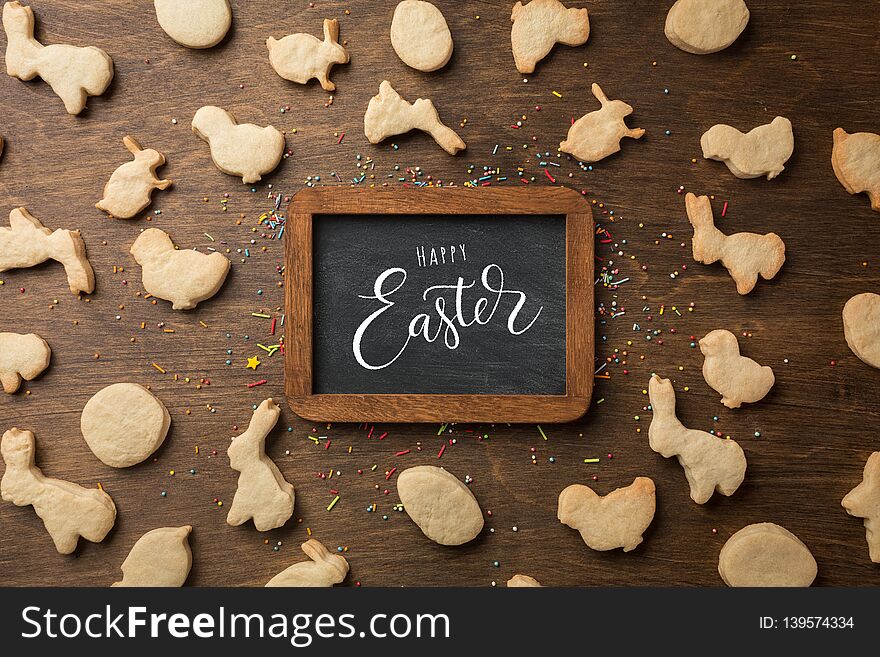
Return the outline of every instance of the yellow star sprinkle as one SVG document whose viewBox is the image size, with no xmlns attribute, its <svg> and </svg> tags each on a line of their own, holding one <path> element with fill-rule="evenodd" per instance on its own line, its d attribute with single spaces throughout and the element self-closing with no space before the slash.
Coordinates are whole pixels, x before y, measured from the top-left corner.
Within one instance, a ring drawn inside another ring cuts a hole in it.
<svg viewBox="0 0 880 657">
<path fill-rule="evenodd" d="M 246 367 L 250 369 L 256 370 L 261 363 L 262 362 L 255 356 L 248 359 L 248 363 Z"/>
</svg>

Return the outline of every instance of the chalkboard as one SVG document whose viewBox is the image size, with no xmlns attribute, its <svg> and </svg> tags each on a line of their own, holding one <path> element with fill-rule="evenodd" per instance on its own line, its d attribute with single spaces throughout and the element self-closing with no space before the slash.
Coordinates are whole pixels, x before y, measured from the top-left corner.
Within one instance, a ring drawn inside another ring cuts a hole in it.
<svg viewBox="0 0 880 657">
<path fill-rule="evenodd" d="M 318 421 L 462 421 L 549 422 L 576 419 L 586 411 L 592 389 L 593 343 L 593 240 L 590 207 L 573 191 L 562 188 L 360 190 L 356 189 L 312 188 L 299 192 L 291 202 L 286 232 L 287 316 L 285 339 L 285 388 L 289 403 L 298 415 Z"/>
</svg>

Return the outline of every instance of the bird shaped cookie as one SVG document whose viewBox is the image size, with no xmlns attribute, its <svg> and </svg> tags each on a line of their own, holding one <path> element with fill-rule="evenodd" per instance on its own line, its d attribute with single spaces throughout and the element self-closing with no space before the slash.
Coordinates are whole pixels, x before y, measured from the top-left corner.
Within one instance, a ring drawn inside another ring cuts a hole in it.
<svg viewBox="0 0 880 657">
<path fill-rule="evenodd" d="M 704 158 L 724 162 L 732 173 L 740 179 L 749 179 L 765 176 L 769 181 L 779 175 L 784 169 L 784 165 L 791 156 L 794 148 L 794 139 L 791 122 L 785 117 L 777 116 L 771 123 L 757 127 L 746 133 L 726 124 L 715 125 L 701 136 L 701 146 Z"/>
<path fill-rule="evenodd" d="M 731 409 L 740 407 L 742 403 L 752 403 L 763 399 L 775 383 L 775 377 L 772 369 L 767 366 L 762 366 L 750 358 L 741 356 L 736 336 L 728 330 L 719 329 L 710 332 L 699 341 L 701 351 L 705 358 L 702 369 L 703 376 L 709 386 L 722 395 L 722 404 Z"/>
</svg>

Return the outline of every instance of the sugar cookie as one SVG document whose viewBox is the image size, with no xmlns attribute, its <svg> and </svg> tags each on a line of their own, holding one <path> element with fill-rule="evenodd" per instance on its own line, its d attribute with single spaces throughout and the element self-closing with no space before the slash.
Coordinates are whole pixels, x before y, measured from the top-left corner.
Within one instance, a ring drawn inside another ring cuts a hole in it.
<svg viewBox="0 0 880 657">
<path fill-rule="evenodd" d="M 330 587 L 343 581 L 349 570 L 349 565 L 347 561 L 342 555 L 330 552 L 325 546 L 315 539 L 310 539 L 300 546 L 304 553 L 309 557 L 310 561 L 299 562 L 292 565 L 272 578 L 265 586 L 270 587 Z"/>
<path fill-rule="evenodd" d="M 159 180 L 156 175 L 157 168 L 165 163 L 164 155 L 153 149 L 142 149 L 136 140 L 130 136 L 125 136 L 122 141 L 130 153 L 134 156 L 134 160 L 126 163 L 116 169 L 105 186 L 102 199 L 95 206 L 113 217 L 126 219 L 134 217 L 151 203 L 151 195 L 154 189 L 165 190 L 173 184 L 171 180 Z"/>
<path fill-rule="evenodd" d="M 172 302 L 172 309 L 185 310 L 195 308 L 197 304 L 214 296 L 221 289 L 232 263 L 218 251 L 206 255 L 191 249 L 176 249 L 168 234 L 159 229 L 151 228 L 142 232 L 129 250 L 142 269 L 143 288 L 152 295 Z"/>
<path fill-rule="evenodd" d="M 721 403 L 731 409 L 740 407 L 742 403 L 754 403 L 764 398 L 775 383 L 775 377 L 772 369 L 768 366 L 762 366 L 750 358 L 741 356 L 736 336 L 728 330 L 719 329 L 710 332 L 699 341 L 701 351 L 705 358 L 702 369 L 703 376 L 709 386 L 722 395 Z"/>
<path fill-rule="evenodd" d="M 113 60 L 101 49 L 93 46 L 79 47 L 62 44 L 43 46 L 34 37 L 34 16 L 31 8 L 15 1 L 5 3 L 2 15 L 3 26 L 7 36 L 6 65 L 8 75 L 26 81 L 41 77 L 63 101 L 67 112 L 75 116 L 85 108 L 88 97 L 104 94 L 114 75 Z"/>
<path fill-rule="evenodd" d="M 73 294 L 90 293 L 94 290 L 95 283 L 94 272 L 87 257 L 85 245 L 78 230 L 60 229 L 53 231 L 45 227 L 23 207 L 10 211 L 10 228 L 0 227 L 0 273 L 9 269 L 33 267 L 51 258 L 64 266 L 70 290 Z"/>
<path fill-rule="evenodd" d="M 265 441 L 280 416 L 280 409 L 270 398 L 263 401 L 254 412 L 246 431 L 233 439 L 227 451 L 231 467 L 240 473 L 236 492 L 226 520 L 229 525 L 238 526 L 252 519 L 257 531 L 266 531 L 283 526 L 293 513 L 295 498 L 294 487 L 286 481 L 278 468 L 265 452 Z"/>
<path fill-rule="evenodd" d="M 12 428 L 3 434 L 0 450 L 6 467 L 0 486 L 0 497 L 19 506 L 32 505 L 37 515 L 41 518 L 59 553 L 70 554 L 75 550 L 80 536 L 92 542 L 101 542 L 115 523 L 116 508 L 110 496 L 100 488 L 87 489 L 71 482 L 45 477 L 35 463 L 35 441 L 33 432 Z"/>
<path fill-rule="evenodd" d="M 590 32 L 589 18 L 587 9 L 567 8 L 558 0 L 532 0 L 524 5 L 518 1 L 513 8 L 511 16 L 512 25 L 511 36 L 512 50 L 517 70 L 523 74 L 533 73 L 538 62 L 548 55 L 557 42 L 567 46 L 581 46 L 588 40 Z"/>
<path fill-rule="evenodd" d="M 580 161 L 586 163 L 596 162 L 620 150 L 620 142 L 623 137 L 638 139 L 644 135 L 644 129 L 639 128 L 631 129 L 626 126 L 623 118 L 633 113 L 633 107 L 620 100 L 610 101 L 598 84 L 593 83 L 591 88 L 594 96 L 601 104 L 601 109 L 586 114 L 573 123 L 568 132 L 567 139 L 560 143 L 559 149 L 574 156 Z"/>
<path fill-rule="evenodd" d="M 509 579 L 506 584 L 508 588 L 519 587 L 541 587 L 542 585 L 538 581 L 531 577 L 526 575 L 517 574 Z"/>
<path fill-rule="evenodd" d="M 880 295 L 869 293 L 863 293 L 854 296 L 848 300 L 843 309 L 843 315 L 844 335 L 848 345 L 855 355 L 867 364 L 880 369 Z"/>
<path fill-rule="evenodd" d="M 718 52 L 730 46 L 744 30 L 749 21 L 750 13 L 743 0 L 678 0 L 668 12 L 665 24 L 665 35 L 672 44 L 683 51 L 700 55 Z"/>
<path fill-rule="evenodd" d="M 837 128 L 833 134 L 832 166 L 836 176 L 849 194 L 867 193 L 873 210 L 880 211 L 880 135 L 866 132 L 848 134 L 843 128 Z"/>
<path fill-rule="evenodd" d="M 728 125 L 722 124 L 715 125 L 701 136 L 701 146 L 705 158 L 724 162 L 732 173 L 740 179 L 749 179 L 765 176 L 769 181 L 779 175 L 784 169 L 784 165 L 791 156 L 794 148 L 794 139 L 791 122 L 785 117 L 777 116 L 771 123 L 757 127 L 745 134 Z"/>
<path fill-rule="evenodd" d="M 188 526 L 158 528 L 145 533 L 135 544 L 122 564 L 123 580 L 112 583 L 112 587 L 181 587 L 188 576 L 192 566 L 192 552 L 187 539 L 193 527 Z"/>
<path fill-rule="evenodd" d="M 880 564 L 880 451 L 870 454 L 863 471 L 863 481 L 846 495 L 842 501 L 842 505 L 850 515 L 863 518 L 866 531 L 866 538 L 869 548 L 869 555 L 872 562 Z"/>
<path fill-rule="evenodd" d="M 117 383 L 105 387 L 90 398 L 83 409 L 80 422 L 81 432 L 89 448 L 99 460 L 111 467 L 126 468 L 143 462 L 163 444 L 171 423 L 170 415 L 163 403 L 146 388 L 134 383 Z"/>
<path fill-rule="evenodd" d="M 716 227 L 709 197 L 705 196 L 698 197 L 689 192 L 686 196 L 686 208 L 689 220 L 694 229 L 692 247 L 694 260 L 708 265 L 720 261 L 734 279 L 739 295 L 745 295 L 752 291 L 756 285 L 759 275 L 766 280 L 770 280 L 778 273 L 785 261 L 785 245 L 781 238 L 774 233 L 762 234 L 743 232 L 730 235 L 725 235 Z"/>
<path fill-rule="evenodd" d="M 454 546 L 466 543 L 477 537 L 482 530 L 484 524 L 482 511 L 473 494 L 467 486 L 446 470 L 433 466 L 414 466 L 398 474 L 397 491 L 406 513 L 428 538 L 441 545 Z"/>
<path fill-rule="evenodd" d="M 703 431 L 686 428 L 677 418 L 675 409 L 676 403 L 675 392 L 671 382 L 654 374 L 649 382 L 649 397 L 653 414 L 648 434 L 651 449 L 666 458 L 676 456 L 684 471 L 689 484 L 691 499 L 698 504 L 705 504 L 716 490 L 723 495 L 730 496 L 736 491 L 744 479 L 747 463 L 742 448 L 732 439 L 723 440 Z"/>
<path fill-rule="evenodd" d="M 653 520 L 656 505 L 654 481 L 646 477 L 637 477 L 631 485 L 617 489 L 605 496 L 599 497 L 589 486 L 574 484 L 564 489 L 559 496 L 557 517 L 562 523 L 578 531 L 587 546 L 598 551 L 605 551 L 623 547 L 624 553 L 633 550 L 643 541 L 643 534 Z"/>
<path fill-rule="evenodd" d="M 154 0 L 154 6 L 158 22 L 163 31 L 173 40 L 183 46 L 193 49 L 204 49 L 213 47 L 223 40 L 232 24 L 232 11 L 228 0 Z"/>
<path fill-rule="evenodd" d="M 349 62 L 349 54 L 345 48 L 338 43 L 339 33 L 339 25 L 336 19 L 324 19 L 323 24 L 324 41 L 320 40 L 310 34 L 299 33 L 286 36 L 279 40 L 269 37 L 267 41 L 270 63 L 278 75 L 287 80 L 301 84 L 306 84 L 313 78 L 318 80 L 324 90 L 333 91 L 337 88 L 329 78 L 330 71 L 335 64 L 345 64 Z"/>
<path fill-rule="evenodd" d="M 410 67 L 423 72 L 431 72 L 441 69 L 448 63 L 453 51 L 453 40 L 445 18 L 440 10 L 432 3 L 421 0 L 403 0 L 396 7 L 393 15 L 390 32 L 392 47 L 400 59 Z"/>
<path fill-rule="evenodd" d="M 51 349 L 44 339 L 35 334 L 23 334 L 0 332 L 0 384 L 5 392 L 10 394 L 14 393 L 19 389 L 22 379 L 29 381 L 35 378 L 48 367 L 51 356 Z"/>
<path fill-rule="evenodd" d="M 817 564 L 808 547 L 787 529 L 772 523 L 757 523 L 743 528 L 729 538 L 720 552 L 718 570 L 725 584 L 731 587 L 809 587 L 817 575 Z"/>
<path fill-rule="evenodd" d="M 454 131 L 442 123 L 432 101 L 419 98 L 412 104 L 406 101 L 392 88 L 391 83 L 386 80 L 380 84 L 379 94 L 371 98 L 364 119 L 365 134 L 371 144 L 377 144 L 388 137 L 405 133 L 417 129 L 430 134 L 439 145 L 451 155 L 466 148 L 465 143 Z"/>
<path fill-rule="evenodd" d="M 234 176 L 241 176 L 243 183 L 249 184 L 257 182 L 277 167 L 283 156 L 285 144 L 284 134 L 272 126 L 261 127 L 253 124 L 238 124 L 231 114 L 219 107 L 205 106 L 197 111 L 192 122 L 192 129 L 194 133 L 208 143 L 214 164 L 224 173 Z"/>
</svg>

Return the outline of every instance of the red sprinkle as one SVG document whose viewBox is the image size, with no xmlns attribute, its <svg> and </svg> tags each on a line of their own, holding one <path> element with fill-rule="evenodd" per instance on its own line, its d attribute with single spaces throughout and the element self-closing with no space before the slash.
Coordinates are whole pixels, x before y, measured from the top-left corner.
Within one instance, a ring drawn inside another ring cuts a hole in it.
<svg viewBox="0 0 880 657">
<path fill-rule="evenodd" d="M 250 388 L 256 387 L 264 384 L 268 381 L 264 379 L 259 381 L 247 384 L 247 387 Z"/>
<path fill-rule="evenodd" d="M 441 458 L 446 448 L 446 444 L 443 444 L 440 449 L 438 453 L 437 458 Z"/>
<path fill-rule="evenodd" d="M 397 457 L 411 453 L 411 450 L 409 449 L 398 452 L 394 455 L 397 456 Z"/>
<path fill-rule="evenodd" d="M 387 474 L 386 476 L 386 480 L 389 480 L 392 475 L 393 475 L 397 468 L 395 467 L 393 467 Z"/>
<path fill-rule="evenodd" d="M 544 171 L 546 175 L 551 181 L 551 182 L 556 183 L 556 179 L 552 176 L 546 168 L 545 167 Z"/>
</svg>

